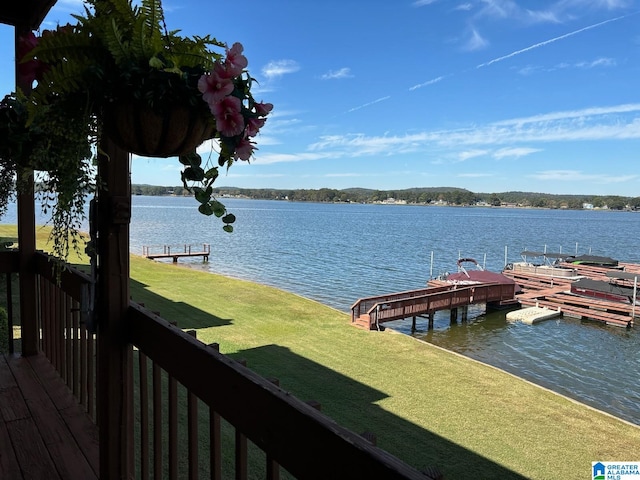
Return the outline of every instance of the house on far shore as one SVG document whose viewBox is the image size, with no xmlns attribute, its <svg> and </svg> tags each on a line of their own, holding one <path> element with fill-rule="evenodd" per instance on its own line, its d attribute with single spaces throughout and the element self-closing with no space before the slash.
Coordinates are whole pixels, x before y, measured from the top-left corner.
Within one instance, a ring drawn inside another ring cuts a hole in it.
<svg viewBox="0 0 640 480">
<path fill-rule="evenodd" d="M 390 197 L 385 200 L 378 202 L 382 204 L 397 205 L 406 205 L 408 201 L 404 200 L 397 200 L 394 198 Z"/>
</svg>

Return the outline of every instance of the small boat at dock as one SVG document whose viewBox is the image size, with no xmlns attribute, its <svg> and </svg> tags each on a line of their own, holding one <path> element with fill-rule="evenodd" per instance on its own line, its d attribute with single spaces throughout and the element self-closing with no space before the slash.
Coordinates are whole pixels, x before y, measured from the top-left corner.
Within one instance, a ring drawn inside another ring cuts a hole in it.
<svg viewBox="0 0 640 480">
<path fill-rule="evenodd" d="M 444 281 L 448 283 L 461 284 L 489 283 L 510 284 L 516 284 L 516 293 L 519 293 L 521 289 L 515 280 L 506 276 L 501 273 L 494 272 L 486 270 L 473 258 L 460 258 L 457 262 L 458 272 L 454 273 L 446 273 L 440 276 L 438 280 Z M 471 264 L 474 268 L 465 268 L 464 264 Z"/>
<path fill-rule="evenodd" d="M 608 280 L 598 280 L 586 278 L 582 278 L 572 283 L 569 291 L 573 294 L 614 302 L 619 302 L 638 305 L 637 296 L 637 281 L 638 275 L 624 272 L 613 271 L 607 273 Z"/>
<path fill-rule="evenodd" d="M 612 258 L 603 256 L 587 255 L 581 255 L 577 256 L 565 256 L 564 261 L 571 264 L 580 265 L 603 267 L 616 269 L 621 268 L 618 261 Z"/>
<path fill-rule="evenodd" d="M 568 257 L 560 253 L 537 252 L 524 250 L 521 254 L 523 261 L 510 263 L 505 266 L 505 270 L 509 270 L 517 274 L 530 274 L 550 277 L 572 279 L 577 279 L 581 278 L 576 268 L 559 264 Z"/>
</svg>

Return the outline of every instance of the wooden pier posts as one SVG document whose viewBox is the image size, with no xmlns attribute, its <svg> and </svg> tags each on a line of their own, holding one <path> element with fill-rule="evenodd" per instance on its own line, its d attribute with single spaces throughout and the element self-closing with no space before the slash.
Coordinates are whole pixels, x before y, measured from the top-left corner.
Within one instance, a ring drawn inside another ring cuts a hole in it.
<svg viewBox="0 0 640 480">
<path fill-rule="evenodd" d="M 434 327 L 434 312 L 432 312 L 427 314 L 426 318 L 428 319 L 428 325 L 427 329 L 431 331 Z M 412 319 L 412 323 L 411 332 L 412 334 L 416 332 L 417 328 L 416 326 L 417 316 L 413 316 Z M 419 317 L 424 318 L 423 314 Z"/>
<path fill-rule="evenodd" d="M 456 307 L 457 308 L 452 308 L 450 311 L 450 323 L 453 324 L 457 323 L 458 313 L 458 308 Z M 461 321 L 466 322 L 468 318 L 468 307 L 469 306 L 465 305 L 461 307 L 460 306 L 461 312 Z"/>
</svg>

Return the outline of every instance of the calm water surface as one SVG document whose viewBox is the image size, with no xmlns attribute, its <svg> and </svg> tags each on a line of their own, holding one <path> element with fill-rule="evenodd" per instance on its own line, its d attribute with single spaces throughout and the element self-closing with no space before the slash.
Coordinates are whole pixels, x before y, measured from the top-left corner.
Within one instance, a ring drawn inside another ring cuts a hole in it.
<svg viewBox="0 0 640 480">
<path fill-rule="evenodd" d="M 223 202 L 237 218 L 234 234 L 223 233 L 219 220 L 198 215 L 192 198 L 154 197 L 133 197 L 131 247 L 133 253 L 141 254 L 143 246 L 155 246 L 211 243 L 212 255 L 207 266 L 194 259 L 193 265 L 217 273 L 255 281 L 299 294 L 346 312 L 358 298 L 423 287 L 430 277 L 448 271 L 455 271 L 458 256 L 473 257 L 489 269 L 499 271 L 508 262 L 520 260 L 520 252 L 525 249 L 585 253 L 610 256 L 621 261 L 640 262 L 640 214 L 627 212 L 541 210 L 370 205 L 321 204 L 229 199 Z M 426 320 L 419 322 L 416 337 L 487 363 L 640 425 L 640 326 L 630 331 L 572 319 L 551 320 L 532 326 L 506 323 L 504 312 L 485 315 L 483 309 L 476 309 L 468 322 L 450 325 L 447 312 L 436 315 L 434 331 L 426 331 Z M 388 323 L 393 328 L 411 335 L 409 320 Z M 12 223 L 10 211 L 4 221 Z"/>
</svg>

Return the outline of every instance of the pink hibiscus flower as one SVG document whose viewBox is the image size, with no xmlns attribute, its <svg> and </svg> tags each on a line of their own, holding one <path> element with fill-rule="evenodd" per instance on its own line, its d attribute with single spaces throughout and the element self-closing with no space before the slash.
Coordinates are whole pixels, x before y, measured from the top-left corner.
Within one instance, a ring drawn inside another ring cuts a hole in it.
<svg viewBox="0 0 640 480">
<path fill-rule="evenodd" d="M 246 57 L 242 55 L 243 47 L 241 43 L 237 42 L 230 48 L 232 49 L 227 49 L 227 54 L 225 62 L 225 66 L 226 72 L 229 77 L 234 77 L 239 76 L 242 72 L 248 65 L 248 61 Z"/>
<path fill-rule="evenodd" d="M 17 48 L 17 55 L 20 60 L 17 67 L 19 78 L 30 85 L 35 80 L 40 80 L 47 67 L 41 61 L 34 59 L 26 61 L 22 61 L 26 55 L 30 53 L 38 44 L 38 39 L 32 31 L 27 34 L 19 37 Z"/>
<path fill-rule="evenodd" d="M 242 138 L 236 146 L 235 160 L 239 159 L 247 161 L 249 160 L 255 148 L 253 142 L 251 142 L 246 138 Z"/>
<path fill-rule="evenodd" d="M 228 96 L 220 101 L 210 106 L 212 112 L 216 121 L 216 128 L 223 136 L 232 137 L 240 134 L 244 129 L 244 119 L 241 110 L 241 102 L 239 98 Z"/>
<path fill-rule="evenodd" d="M 198 81 L 198 89 L 203 95 L 203 100 L 208 103 L 213 113 L 213 108 L 214 104 L 220 101 L 233 92 L 234 86 L 232 80 L 220 75 L 220 70 L 217 66 L 207 75 L 202 75 Z"/>
<path fill-rule="evenodd" d="M 260 128 L 265 124 L 266 118 L 249 118 L 247 121 L 246 130 L 246 134 L 249 138 L 257 135 Z"/>
<path fill-rule="evenodd" d="M 260 102 L 255 104 L 256 113 L 261 116 L 266 116 L 273 108 L 273 104 Z"/>
</svg>

